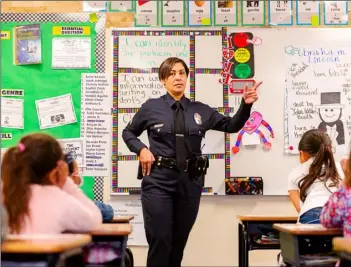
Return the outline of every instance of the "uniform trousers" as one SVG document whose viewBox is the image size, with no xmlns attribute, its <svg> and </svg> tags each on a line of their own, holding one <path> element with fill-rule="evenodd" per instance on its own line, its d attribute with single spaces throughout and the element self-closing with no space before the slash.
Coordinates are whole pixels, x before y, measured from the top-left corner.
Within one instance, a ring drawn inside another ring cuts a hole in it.
<svg viewBox="0 0 351 267">
<path fill-rule="evenodd" d="M 179 171 L 161 167 L 162 168 L 154 167 L 151 172 L 150 176 L 143 176 L 142 183 L 141 198 L 146 236 L 149 247 L 147 259 L 147 267 L 180 267 L 182 262 L 183 254 L 190 232 L 197 218 L 204 179 L 194 180 L 196 179 L 189 179 L 188 173 L 180 173 Z"/>
</svg>

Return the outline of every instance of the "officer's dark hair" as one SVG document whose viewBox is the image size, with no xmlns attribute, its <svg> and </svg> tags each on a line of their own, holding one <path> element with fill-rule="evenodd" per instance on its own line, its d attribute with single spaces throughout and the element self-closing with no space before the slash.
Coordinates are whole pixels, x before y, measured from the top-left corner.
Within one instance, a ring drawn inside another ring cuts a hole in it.
<svg viewBox="0 0 351 267">
<path fill-rule="evenodd" d="M 332 149 L 332 144 L 330 139 L 328 135 L 324 132 L 320 130 L 316 129 L 311 129 L 303 134 L 298 146 L 298 150 L 306 152 L 312 157 L 313 157 L 313 161 L 309 169 L 309 173 L 299 181 L 298 185 L 300 192 L 300 199 L 304 202 L 306 198 L 306 193 L 310 186 L 317 180 L 324 183 L 327 189 L 330 191 L 328 187 L 335 187 L 339 186 L 341 179 L 338 173 L 333 154 Z M 332 182 L 328 186 L 327 183 L 328 180 Z"/>
<path fill-rule="evenodd" d="M 162 62 L 159 68 L 159 73 L 158 71 L 159 79 L 160 81 L 164 80 L 170 76 L 173 67 L 176 63 L 180 63 L 183 65 L 187 76 L 189 75 L 189 69 L 185 62 L 181 59 L 176 57 L 170 57 L 168 58 Z"/>
</svg>

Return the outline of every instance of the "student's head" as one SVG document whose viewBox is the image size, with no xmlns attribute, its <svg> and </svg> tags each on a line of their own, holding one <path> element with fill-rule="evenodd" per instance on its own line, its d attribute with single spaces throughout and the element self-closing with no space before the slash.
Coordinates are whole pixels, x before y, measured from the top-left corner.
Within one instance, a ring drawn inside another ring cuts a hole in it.
<svg viewBox="0 0 351 267">
<path fill-rule="evenodd" d="M 68 169 L 67 165 L 64 161 L 64 156 L 60 145 L 57 140 L 47 134 L 35 133 L 23 137 L 16 146 L 9 148 L 5 153 L 2 162 L 1 171 L 3 186 L 3 195 L 4 203 L 9 215 L 9 225 L 12 233 L 17 233 L 21 230 L 22 222 L 29 211 L 28 206 L 31 195 L 30 185 L 34 184 L 41 185 L 50 185 L 62 188 L 68 175 Z"/>
<path fill-rule="evenodd" d="M 339 184 L 340 178 L 337 171 L 334 158 L 332 151 L 332 146 L 331 141 L 329 137 L 326 133 L 316 129 L 312 129 L 304 133 L 299 143 L 298 147 L 300 154 L 300 162 L 303 163 L 309 160 L 313 160 L 310 166 L 309 172 L 310 173 L 300 180 L 299 184 L 300 192 L 300 197 L 302 201 L 304 201 L 306 192 L 316 179 L 320 179 L 325 176 L 325 183 L 328 179 L 332 180 L 330 186 L 336 186 Z"/>
<path fill-rule="evenodd" d="M 176 98 L 179 98 L 183 96 L 187 82 L 187 80 L 189 73 L 189 68 L 183 60 L 175 57 L 168 58 L 160 65 L 158 75 L 159 73 L 159 79 L 164 85 L 169 94 Z"/>
</svg>

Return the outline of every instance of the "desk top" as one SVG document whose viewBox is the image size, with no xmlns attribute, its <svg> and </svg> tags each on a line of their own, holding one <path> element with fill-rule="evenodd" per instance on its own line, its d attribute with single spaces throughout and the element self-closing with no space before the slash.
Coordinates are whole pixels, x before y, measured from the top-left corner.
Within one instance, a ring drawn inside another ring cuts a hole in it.
<svg viewBox="0 0 351 267">
<path fill-rule="evenodd" d="M 345 252 L 351 254 L 351 238 L 339 237 L 335 237 L 337 238 L 333 238 L 332 243 L 333 241 L 333 249 L 336 251 Z"/>
<path fill-rule="evenodd" d="M 94 236 L 126 236 L 131 234 L 132 230 L 132 226 L 133 225 L 124 223 L 122 224 L 113 223 L 111 224 L 104 224 L 100 225 L 97 229 L 90 232 L 88 233 Z"/>
<path fill-rule="evenodd" d="M 128 223 L 134 219 L 134 216 L 117 216 L 112 219 L 112 223 Z"/>
<path fill-rule="evenodd" d="M 13 235 L 9 236 L 7 240 L 1 245 L 1 253 L 30 253 L 37 254 L 62 253 L 74 249 L 82 247 L 90 243 L 92 239 L 90 235 L 82 234 L 60 234 L 58 235 L 30 235 L 26 236 L 18 235 L 19 236 Z"/>
<path fill-rule="evenodd" d="M 320 235 L 318 236 L 325 235 L 340 235 L 344 234 L 342 228 L 326 228 L 323 226 L 319 224 L 275 224 L 274 223 L 273 228 L 278 230 L 282 232 L 288 233 L 294 235 Z"/>
<path fill-rule="evenodd" d="M 278 222 L 297 221 L 298 217 L 299 216 L 289 216 L 271 215 L 273 216 L 267 215 L 238 215 L 237 218 L 241 221 L 267 221 Z"/>
</svg>

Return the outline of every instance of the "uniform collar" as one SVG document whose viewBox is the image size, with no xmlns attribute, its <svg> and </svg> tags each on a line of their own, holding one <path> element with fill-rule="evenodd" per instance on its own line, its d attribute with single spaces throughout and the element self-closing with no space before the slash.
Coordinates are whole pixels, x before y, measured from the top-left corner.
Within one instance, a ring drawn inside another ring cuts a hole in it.
<svg viewBox="0 0 351 267">
<path fill-rule="evenodd" d="M 165 101 L 168 103 L 170 107 L 172 107 L 176 101 L 171 95 L 167 92 L 164 96 Z M 183 95 L 183 97 L 179 100 L 181 101 L 179 101 L 184 110 L 186 110 L 189 102 L 189 99 L 185 97 L 185 95 Z"/>
</svg>

